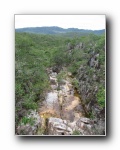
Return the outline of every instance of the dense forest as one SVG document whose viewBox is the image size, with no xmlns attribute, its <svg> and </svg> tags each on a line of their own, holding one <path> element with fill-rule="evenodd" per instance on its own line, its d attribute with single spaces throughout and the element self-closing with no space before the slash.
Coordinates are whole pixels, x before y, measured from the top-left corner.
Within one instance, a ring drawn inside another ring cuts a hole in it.
<svg viewBox="0 0 120 150">
<path fill-rule="evenodd" d="M 46 96 L 51 90 L 50 70 L 52 70 L 52 73 L 56 73 L 57 85 L 56 91 L 59 92 L 61 87 L 59 85 L 66 79 L 67 81 L 67 74 L 70 76 L 69 79 L 76 93 L 74 92 L 81 100 L 82 105 L 84 109 L 84 117 L 78 118 L 84 125 L 85 129 L 77 126 L 75 129 L 71 130 L 71 126 L 69 133 L 66 131 L 59 133 L 65 135 L 65 134 L 76 135 L 89 135 L 87 134 L 104 135 L 105 133 L 105 70 L 105 33 L 99 35 L 91 34 L 80 35 L 78 34 L 72 33 L 49 35 L 31 33 L 17 32 L 15 34 L 15 99 L 15 133 L 19 135 L 58 135 L 60 134 L 49 131 L 48 127 L 43 128 L 42 121 L 44 118 L 45 125 L 50 127 L 49 122 L 51 117 L 54 117 L 54 115 L 47 114 L 47 118 L 40 115 L 42 104 L 46 100 Z M 74 109 L 78 114 L 80 109 L 76 106 Z M 71 121 L 62 117 L 71 123 L 77 121 L 73 119 L 72 121 Z M 61 105 L 61 108 L 66 107 L 63 105 Z"/>
</svg>

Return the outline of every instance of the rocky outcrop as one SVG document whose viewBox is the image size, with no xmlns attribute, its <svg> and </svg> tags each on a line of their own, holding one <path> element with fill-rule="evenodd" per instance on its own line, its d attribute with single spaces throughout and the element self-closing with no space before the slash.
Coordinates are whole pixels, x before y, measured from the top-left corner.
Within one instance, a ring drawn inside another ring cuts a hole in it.
<svg viewBox="0 0 120 150">
<path fill-rule="evenodd" d="M 78 130 L 79 131 L 81 135 L 93 135 L 94 134 L 93 129 L 94 131 L 94 122 L 88 118 L 84 118 L 82 117 L 80 118 L 76 121 L 76 123 L 74 129 L 74 130 Z"/>
<path fill-rule="evenodd" d="M 68 126 L 68 122 L 65 120 L 63 120 L 59 118 L 52 118 L 52 117 L 48 119 L 48 135 L 71 135 L 72 133 L 72 129 Z"/>
<path fill-rule="evenodd" d="M 103 134 L 105 131 L 105 123 L 104 125 L 105 119 L 105 109 L 104 107 L 100 107 L 98 103 L 97 94 L 99 89 L 99 85 L 103 85 L 104 87 L 105 83 L 104 74 L 104 70 L 105 68 L 100 66 L 99 58 L 99 54 L 97 53 L 98 54 L 93 53 L 90 58 L 88 62 L 89 63 L 85 65 L 81 65 L 78 71 L 78 75 L 77 76 L 79 83 L 79 93 L 81 96 L 82 101 L 84 105 L 84 107 L 88 117 L 91 117 L 96 119 L 97 121 L 97 125 L 96 123 L 95 130 L 98 132 L 94 132 L 97 134 L 99 131 L 99 134 Z"/>
<path fill-rule="evenodd" d="M 98 88 L 98 83 L 99 83 L 103 84 L 104 82 L 100 76 L 99 75 L 101 74 L 101 70 L 97 69 L 98 70 L 90 68 L 89 67 L 89 70 L 87 66 L 81 66 L 79 69 L 78 73 L 79 87 L 79 92 L 81 96 L 83 102 L 85 106 L 86 112 L 93 112 L 93 113 L 98 119 L 98 115 L 99 115 L 101 111 L 103 111 L 97 104 L 97 97 L 96 97 L 99 87 Z"/>
<path fill-rule="evenodd" d="M 67 50 L 70 50 L 74 48 L 74 47 L 75 46 L 70 43 L 68 43 L 67 46 Z"/>
<path fill-rule="evenodd" d="M 83 47 L 83 43 L 81 42 L 75 46 L 75 49 L 82 49 Z"/>
<path fill-rule="evenodd" d="M 90 59 L 88 62 L 89 66 L 92 67 L 97 68 L 97 70 L 100 66 L 100 64 L 98 60 L 99 56 L 99 54 L 94 54 Z"/>
<path fill-rule="evenodd" d="M 59 118 L 54 118 L 52 117 L 48 119 L 48 135 L 74 135 L 75 130 L 76 131 L 80 134 L 78 135 L 100 135 L 104 133 L 102 132 L 103 130 L 102 128 L 98 128 L 100 127 L 92 120 L 88 118 L 80 117 L 78 120 L 71 122 L 67 120 L 63 120 Z"/>
<path fill-rule="evenodd" d="M 39 113 L 35 111 L 31 111 L 29 115 L 28 113 L 27 117 L 26 115 L 23 121 L 22 119 L 21 122 L 19 126 L 17 128 L 17 134 L 20 135 L 35 135 L 38 129 L 41 125 L 42 121 L 39 114 L 37 114 Z"/>
<path fill-rule="evenodd" d="M 68 43 L 67 46 L 67 50 L 78 49 L 82 49 L 83 47 L 83 43 L 81 42 L 77 44 L 76 45 L 71 43 Z"/>
</svg>

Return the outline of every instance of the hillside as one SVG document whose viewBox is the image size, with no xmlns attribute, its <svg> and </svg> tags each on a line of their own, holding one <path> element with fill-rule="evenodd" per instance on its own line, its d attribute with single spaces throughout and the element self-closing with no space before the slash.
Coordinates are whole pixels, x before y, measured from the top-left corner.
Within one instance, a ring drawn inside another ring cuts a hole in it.
<svg viewBox="0 0 120 150">
<path fill-rule="evenodd" d="M 105 90 L 106 92 L 105 85 L 105 34 L 99 35 L 91 34 L 83 36 L 65 36 L 62 34 L 59 36 L 54 35 L 55 31 L 63 32 L 63 29 L 56 27 L 56 29 L 53 33 L 53 29 L 49 32 L 53 34 L 41 34 L 15 32 L 15 81 L 16 79 L 15 88 L 15 133 L 18 135 L 75 135 L 105 135 L 106 130 L 105 127 L 105 118 L 106 120 L 105 111 L 106 107 Z M 67 29 L 70 31 L 79 29 Z M 26 29 L 27 32 L 31 30 L 30 29 Z M 38 30 L 35 31 L 38 33 Z M 69 31 L 67 34 L 69 35 Z M 37 28 L 30 28 L 33 29 Z"/>
<path fill-rule="evenodd" d="M 78 34 L 80 34 L 78 35 L 83 34 L 81 35 L 86 34 L 84 35 L 92 33 L 93 34 L 100 35 L 104 33 L 105 32 L 104 28 L 103 30 L 87 30 L 75 28 L 70 28 L 66 29 L 59 27 L 54 26 L 52 27 L 35 27 L 23 28 L 15 29 L 16 32 L 26 32 L 30 33 L 45 34 L 61 34 L 65 33 L 63 34 L 67 33 L 71 33 L 73 32 Z"/>
</svg>

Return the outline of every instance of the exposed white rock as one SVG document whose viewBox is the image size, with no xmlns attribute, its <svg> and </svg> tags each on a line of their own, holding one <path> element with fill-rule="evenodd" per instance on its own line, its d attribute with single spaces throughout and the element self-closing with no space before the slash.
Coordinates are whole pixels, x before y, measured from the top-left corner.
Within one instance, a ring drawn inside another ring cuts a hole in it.
<svg viewBox="0 0 120 150">
<path fill-rule="evenodd" d="M 89 118 L 81 117 L 80 120 L 82 122 L 89 124 L 91 123 L 91 120 Z"/>
<path fill-rule="evenodd" d="M 71 135 L 73 131 L 68 125 L 68 122 L 65 120 L 63 120 L 59 118 L 51 118 L 53 117 L 49 118 L 48 125 L 48 131 L 49 135 Z"/>
<path fill-rule="evenodd" d="M 58 93 L 54 92 L 50 92 L 47 94 L 46 101 L 49 105 L 50 104 L 54 103 L 58 101 Z"/>
</svg>

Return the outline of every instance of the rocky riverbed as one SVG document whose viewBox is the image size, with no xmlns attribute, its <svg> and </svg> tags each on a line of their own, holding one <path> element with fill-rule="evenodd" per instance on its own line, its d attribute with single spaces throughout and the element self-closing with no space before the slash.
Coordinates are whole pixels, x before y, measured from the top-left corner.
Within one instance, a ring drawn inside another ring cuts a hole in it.
<svg viewBox="0 0 120 150">
<path fill-rule="evenodd" d="M 72 80 L 71 73 L 67 72 L 66 71 L 67 76 L 58 83 L 57 78 L 58 73 L 51 71 L 53 70 L 49 70 L 48 74 L 49 74 L 51 89 L 51 91 L 46 94 L 46 98 L 39 110 L 40 117 L 42 118 L 42 124 L 41 129 L 42 127 L 42 134 L 40 130 L 40 132 L 38 132 L 38 134 L 55 135 L 79 135 L 94 134 L 93 131 L 94 121 L 89 119 L 85 117 L 85 113 L 83 105 L 81 100 L 73 86 L 71 82 L 72 82 Z"/>
</svg>

